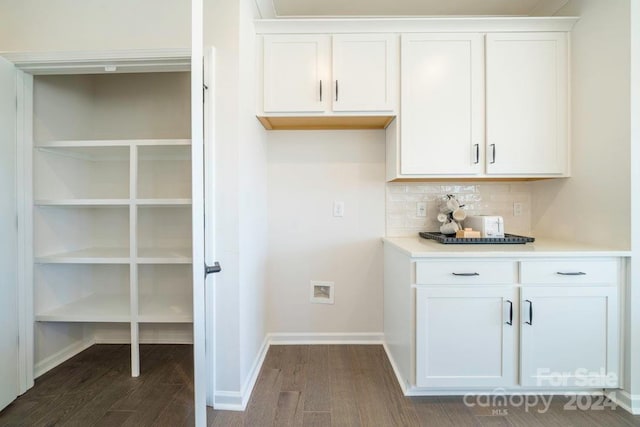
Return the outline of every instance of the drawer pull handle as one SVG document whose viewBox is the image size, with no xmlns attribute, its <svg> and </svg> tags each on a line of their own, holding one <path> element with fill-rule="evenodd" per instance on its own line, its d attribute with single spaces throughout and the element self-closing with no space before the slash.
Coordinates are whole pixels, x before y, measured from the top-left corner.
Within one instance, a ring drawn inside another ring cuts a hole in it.
<svg viewBox="0 0 640 427">
<path fill-rule="evenodd" d="M 457 273 L 453 272 L 452 275 L 457 276 L 469 277 L 472 276 L 479 276 L 479 273 L 476 272 L 472 273 Z"/>
<path fill-rule="evenodd" d="M 533 306 L 532 301 L 528 300 L 524 300 L 529 303 L 529 321 L 527 322 L 525 322 L 525 324 L 532 325 L 533 315 Z"/>
<path fill-rule="evenodd" d="M 558 272 L 555 274 L 566 276 L 583 276 L 587 274 L 588 273 L 582 272 Z"/>
<path fill-rule="evenodd" d="M 509 320 L 506 322 L 504 322 L 508 325 L 512 326 L 513 324 L 513 302 L 509 300 L 506 301 L 510 304 L 509 311 Z"/>
</svg>

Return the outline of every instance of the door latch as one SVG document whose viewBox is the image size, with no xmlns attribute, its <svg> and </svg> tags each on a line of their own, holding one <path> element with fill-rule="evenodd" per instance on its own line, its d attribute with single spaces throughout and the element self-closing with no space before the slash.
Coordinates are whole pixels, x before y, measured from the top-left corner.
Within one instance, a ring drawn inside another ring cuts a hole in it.
<svg viewBox="0 0 640 427">
<path fill-rule="evenodd" d="M 215 262 L 213 266 L 209 266 L 205 264 L 205 277 L 212 273 L 218 273 L 222 271 L 221 267 L 219 263 L 220 262 Z"/>
</svg>

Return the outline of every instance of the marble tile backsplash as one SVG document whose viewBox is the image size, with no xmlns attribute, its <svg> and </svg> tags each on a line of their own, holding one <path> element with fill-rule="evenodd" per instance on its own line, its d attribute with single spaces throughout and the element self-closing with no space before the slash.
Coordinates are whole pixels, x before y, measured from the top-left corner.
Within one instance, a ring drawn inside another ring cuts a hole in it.
<svg viewBox="0 0 640 427">
<path fill-rule="evenodd" d="M 448 194 L 454 194 L 460 203 L 464 205 L 468 215 L 503 215 L 505 226 L 505 232 L 513 234 L 530 235 L 531 225 L 531 190 L 530 183 L 522 182 L 516 183 L 475 183 L 463 184 L 431 183 L 387 183 L 386 188 L 386 235 L 390 237 L 415 236 L 421 231 L 438 231 L 440 224 L 436 219 L 441 201 Z M 427 208 L 426 217 L 417 216 L 417 202 L 426 202 Z M 514 216 L 514 202 L 520 203 L 522 207 L 521 215 Z"/>
</svg>

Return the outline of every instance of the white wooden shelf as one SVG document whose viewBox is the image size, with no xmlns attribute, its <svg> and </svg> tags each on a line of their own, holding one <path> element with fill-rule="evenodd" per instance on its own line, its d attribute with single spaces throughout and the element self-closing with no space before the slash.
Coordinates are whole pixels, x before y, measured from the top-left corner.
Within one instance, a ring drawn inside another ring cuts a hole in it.
<svg viewBox="0 0 640 427">
<path fill-rule="evenodd" d="M 138 322 L 146 323 L 152 342 L 188 341 L 192 319 L 191 162 L 192 146 L 189 117 L 185 109 L 189 104 L 188 75 L 184 73 L 144 74 L 130 75 L 34 77 L 33 86 L 33 120 L 26 125 L 33 128 L 32 156 L 28 156 L 33 176 L 25 196 L 33 212 L 34 310 L 39 332 L 34 337 L 38 350 L 36 363 L 56 364 L 60 354 L 70 353 L 92 334 L 100 339 L 131 342 L 131 373 L 134 377 L 140 374 L 140 364 Z M 136 308 L 135 296 L 143 299 Z"/>
<path fill-rule="evenodd" d="M 136 145 L 137 146 L 180 146 L 191 145 L 191 139 L 116 139 L 114 140 L 63 140 L 49 141 L 37 144 L 35 148 L 50 148 L 69 147 L 73 148 L 82 147 L 119 147 Z"/>
<path fill-rule="evenodd" d="M 67 144 L 63 142 L 56 142 L 48 144 L 40 145 L 35 147 L 38 151 L 55 155 L 69 157 L 81 160 L 101 162 L 108 161 L 129 161 L 129 152 L 128 145 L 95 145 Z"/>
<path fill-rule="evenodd" d="M 107 207 L 112 206 L 116 207 L 127 206 L 131 203 L 130 199 L 112 199 L 104 198 L 106 199 L 97 198 L 95 199 L 57 199 L 39 200 L 35 200 L 34 203 L 37 206 L 69 206 L 78 207 L 89 206 L 87 207 L 96 206 L 103 206 Z"/>
<path fill-rule="evenodd" d="M 36 314 L 36 320 L 44 322 L 131 322 L 129 295 L 93 294 L 61 306 L 57 308 Z"/>
<path fill-rule="evenodd" d="M 150 198 L 146 199 L 135 199 L 134 203 L 141 206 L 190 206 L 192 203 L 192 199 L 188 198 Z"/>
<path fill-rule="evenodd" d="M 139 296 L 139 310 L 138 321 L 142 323 L 189 323 L 193 322 L 193 316 L 192 301 L 188 296 L 175 294 L 149 295 L 143 294 Z"/>
<path fill-rule="evenodd" d="M 79 250 L 52 254 L 41 256 L 35 258 L 36 263 L 84 264 L 127 264 L 131 261 L 129 248 L 123 247 L 118 248 L 87 248 Z"/>
<path fill-rule="evenodd" d="M 142 264 L 190 264 L 192 261 L 192 248 L 139 248 L 138 251 L 137 263 Z"/>
<path fill-rule="evenodd" d="M 107 207 L 112 206 L 116 207 L 127 206 L 134 204 L 141 206 L 190 206 L 193 200 L 189 198 L 155 198 L 133 199 L 111 199 L 107 198 L 79 199 L 71 199 L 47 199 L 35 200 L 34 203 L 37 206 L 70 206 L 75 207 L 90 206 L 103 206 Z"/>
</svg>

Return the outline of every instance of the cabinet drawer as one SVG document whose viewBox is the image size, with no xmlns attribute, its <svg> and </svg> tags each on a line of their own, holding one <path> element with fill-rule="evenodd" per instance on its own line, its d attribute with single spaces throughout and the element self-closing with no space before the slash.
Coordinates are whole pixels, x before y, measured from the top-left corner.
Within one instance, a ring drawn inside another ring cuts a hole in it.
<svg viewBox="0 0 640 427">
<path fill-rule="evenodd" d="M 614 260 L 567 259 L 569 260 L 545 260 L 525 261 L 521 262 L 521 283 L 526 284 L 569 284 L 573 283 L 580 284 L 605 284 L 617 282 L 617 262 Z"/>
<path fill-rule="evenodd" d="M 512 261 L 469 260 L 467 261 L 425 261 L 416 263 L 416 284 L 421 285 L 450 284 L 511 284 L 516 283 L 517 273 L 516 263 Z"/>
</svg>

